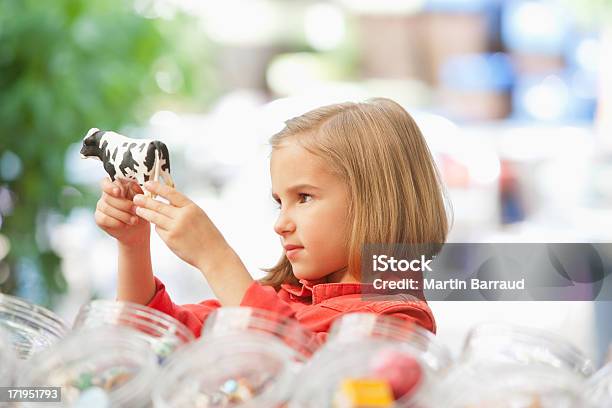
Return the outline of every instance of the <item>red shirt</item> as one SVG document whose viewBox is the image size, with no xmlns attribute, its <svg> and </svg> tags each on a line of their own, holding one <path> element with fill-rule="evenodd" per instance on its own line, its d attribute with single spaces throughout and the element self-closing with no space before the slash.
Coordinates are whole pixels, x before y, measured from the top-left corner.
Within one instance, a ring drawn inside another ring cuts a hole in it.
<svg viewBox="0 0 612 408">
<path fill-rule="evenodd" d="M 325 341 L 331 324 L 345 313 L 365 312 L 388 315 L 415 323 L 434 333 L 436 329 L 434 317 L 426 301 L 418 300 L 401 294 L 374 301 L 362 299 L 362 283 L 319 283 L 323 280 L 315 281 L 300 280 L 300 285 L 283 284 L 278 292 L 273 287 L 263 285 L 255 281 L 248 288 L 241 302 L 240 306 L 257 308 L 275 312 L 296 320 L 307 329 L 315 333 L 317 340 L 321 343 Z M 196 336 L 200 335 L 201 328 L 209 314 L 222 305 L 217 299 L 206 300 L 197 304 L 177 305 L 173 303 L 160 280 L 155 277 L 156 293 L 147 306 L 168 314 L 185 324 Z"/>
</svg>

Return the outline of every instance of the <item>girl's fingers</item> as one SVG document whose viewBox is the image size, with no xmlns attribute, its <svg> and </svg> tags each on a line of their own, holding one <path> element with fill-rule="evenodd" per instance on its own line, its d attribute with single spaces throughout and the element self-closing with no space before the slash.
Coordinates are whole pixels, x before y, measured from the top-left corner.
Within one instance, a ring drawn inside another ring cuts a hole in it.
<svg viewBox="0 0 612 408">
<path fill-rule="evenodd" d="M 133 225 L 137 222 L 137 217 L 129 213 L 116 208 L 110 205 L 104 200 L 100 199 L 98 203 L 96 208 L 102 213 L 126 224 Z"/>
<path fill-rule="evenodd" d="M 117 197 L 125 197 L 126 187 L 118 179 L 113 182 L 107 177 L 101 181 L 101 185 L 102 191 L 112 196 Z"/>
<path fill-rule="evenodd" d="M 139 207 L 145 208 L 161 214 L 167 217 L 173 218 L 175 214 L 175 208 L 172 206 L 161 202 L 152 198 L 139 194 L 134 196 L 133 203 Z"/>
<path fill-rule="evenodd" d="M 191 200 L 181 193 L 174 188 L 162 184 L 158 182 L 150 181 L 145 183 L 145 187 L 151 192 L 159 195 L 163 197 L 169 201 L 173 205 L 177 207 L 182 207 L 187 205 L 191 203 Z"/>
<path fill-rule="evenodd" d="M 135 194 L 142 194 L 143 190 L 137 182 L 133 180 L 121 179 L 116 179 L 115 181 L 111 181 L 110 177 L 107 177 L 101 180 L 100 184 L 102 191 L 112 196 L 117 197 L 126 197 L 130 199 L 130 201 Z"/>
<path fill-rule="evenodd" d="M 120 198 L 116 198 L 107 194 L 108 193 L 103 193 L 102 200 L 111 206 L 123 211 L 135 214 L 135 209 L 132 201 L 127 199 Z"/>
<path fill-rule="evenodd" d="M 96 211 L 94 215 L 96 223 L 97 224 L 104 227 L 113 228 L 119 228 L 125 225 L 124 223 L 105 214 L 99 211 Z"/>
<path fill-rule="evenodd" d="M 103 192 L 107 194 L 112 196 L 119 197 L 120 195 L 120 191 L 119 186 L 115 185 L 108 177 L 101 180 L 100 185 Z"/>
<path fill-rule="evenodd" d="M 170 230 L 172 219 L 158 212 L 142 207 L 136 207 L 136 214 L 146 220 L 154 224 L 158 227 L 164 230 Z"/>
</svg>

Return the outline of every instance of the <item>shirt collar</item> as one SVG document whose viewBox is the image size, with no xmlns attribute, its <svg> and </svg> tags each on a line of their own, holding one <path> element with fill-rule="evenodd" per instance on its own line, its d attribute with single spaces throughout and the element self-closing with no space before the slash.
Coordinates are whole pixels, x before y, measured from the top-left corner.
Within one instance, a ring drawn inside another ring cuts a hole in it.
<svg viewBox="0 0 612 408">
<path fill-rule="evenodd" d="M 312 304 L 317 304 L 327 299 L 339 296 L 354 294 L 360 294 L 365 287 L 369 287 L 370 285 L 359 283 L 326 283 L 325 278 L 314 280 L 309 280 L 303 279 L 299 280 L 299 284 L 288 284 L 290 283 L 281 284 L 281 288 L 293 295 L 304 300 L 312 299 Z"/>
</svg>

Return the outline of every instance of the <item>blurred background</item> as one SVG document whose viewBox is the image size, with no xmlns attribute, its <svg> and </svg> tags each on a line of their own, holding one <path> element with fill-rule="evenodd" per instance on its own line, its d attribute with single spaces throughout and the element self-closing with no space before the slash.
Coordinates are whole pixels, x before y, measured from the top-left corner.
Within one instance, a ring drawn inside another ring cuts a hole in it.
<svg viewBox="0 0 612 408">
<path fill-rule="evenodd" d="M 257 279 L 280 257 L 282 249 L 272 227 L 276 213 L 270 194 L 268 137 L 283 127 L 283 121 L 320 105 L 383 95 L 399 102 L 415 117 L 431 148 L 447 186 L 454 213 L 450 242 L 612 242 L 612 35 L 612 2 L 605 0 L 414 0 L 342 0 L 332 1 L 228 0 L 221 2 L 198 0 L 57 0 L 53 2 L 0 0 L 0 289 L 49 307 L 71 322 L 81 305 L 93 298 L 114 298 L 116 283 L 116 242 L 96 227 L 93 216 L 100 180 L 107 175 L 97 161 L 80 159 L 79 150 L 84 133 L 91 127 L 114 130 L 129 136 L 161 139 L 169 146 L 176 187 L 205 209 Z M 500 320 L 548 329 L 566 338 L 601 363 L 612 337 L 612 304 L 607 302 L 430 302 L 438 321 L 438 336 L 457 352 L 468 329 L 478 322 Z M 153 231 L 152 244 L 154 271 L 166 284 L 176 303 L 197 302 L 213 295 L 199 272 L 177 259 Z"/>
</svg>

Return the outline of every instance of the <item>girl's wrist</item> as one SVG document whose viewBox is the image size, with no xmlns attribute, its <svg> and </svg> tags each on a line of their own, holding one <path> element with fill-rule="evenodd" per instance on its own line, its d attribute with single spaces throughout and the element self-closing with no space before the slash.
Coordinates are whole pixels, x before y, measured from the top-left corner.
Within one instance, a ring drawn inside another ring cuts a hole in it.
<svg viewBox="0 0 612 408">
<path fill-rule="evenodd" d="M 224 242 L 217 247 L 209 250 L 203 253 L 199 261 L 195 266 L 199 269 L 210 283 L 219 277 L 227 278 L 231 277 L 238 278 L 242 275 L 251 277 L 241 259 L 231 246 L 224 241 Z"/>
<path fill-rule="evenodd" d="M 149 250 L 149 239 L 145 239 L 141 240 L 132 242 L 128 242 L 118 241 L 118 244 L 119 248 L 127 252 L 139 252 L 143 250 Z"/>
<path fill-rule="evenodd" d="M 227 243 L 213 251 L 207 251 L 205 259 L 198 264 L 198 268 L 203 274 L 216 296 L 223 306 L 239 306 L 248 288 L 252 283 L 253 279 L 237 254 Z"/>
<path fill-rule="evenodd" d="M 202 272 L 206 276 L 208 276 L 215 273 L 215 271 L 222 267 L 223 264 L 229 261 L 231 256 L 235 254 L 229 245 L 224 239 L 216 245 L 202 252 L 196 261 L 194 266 Z"/>
</svg>

